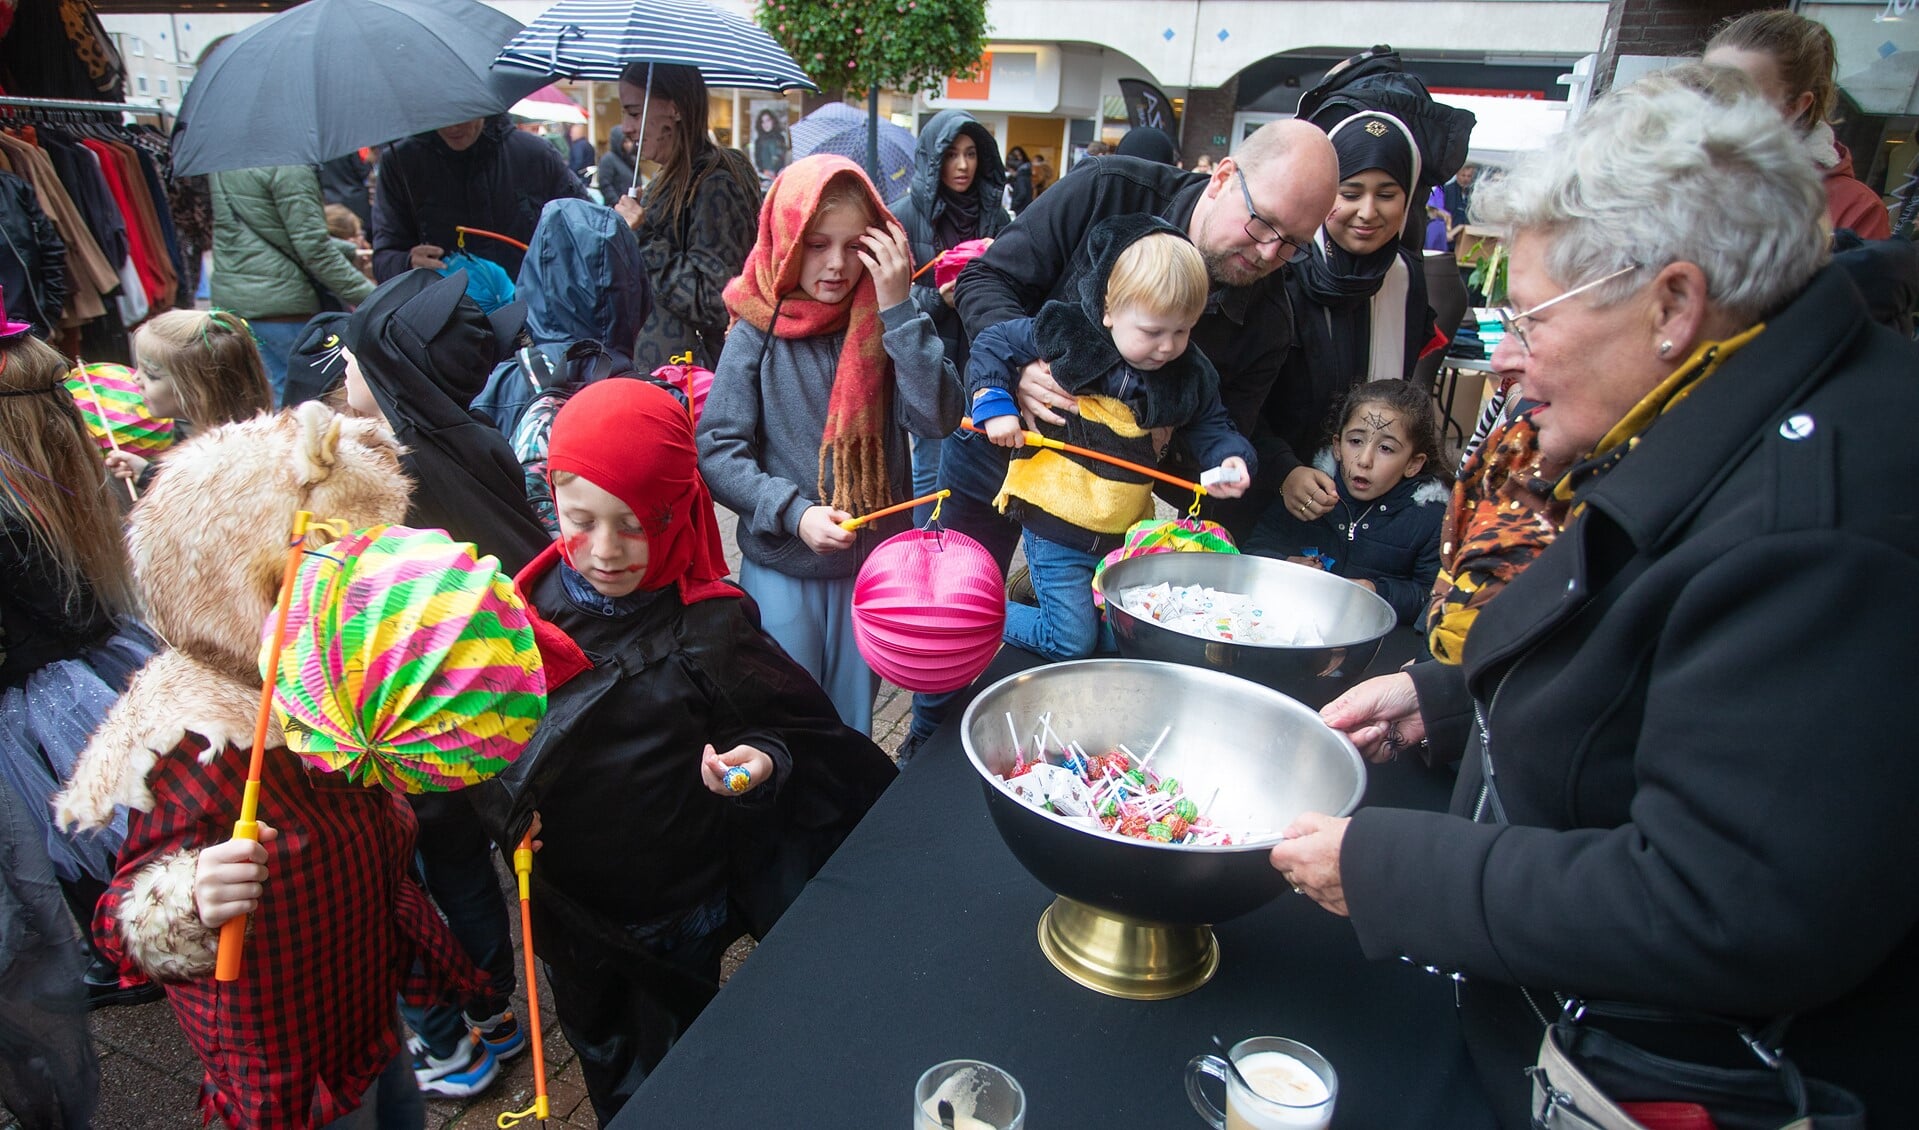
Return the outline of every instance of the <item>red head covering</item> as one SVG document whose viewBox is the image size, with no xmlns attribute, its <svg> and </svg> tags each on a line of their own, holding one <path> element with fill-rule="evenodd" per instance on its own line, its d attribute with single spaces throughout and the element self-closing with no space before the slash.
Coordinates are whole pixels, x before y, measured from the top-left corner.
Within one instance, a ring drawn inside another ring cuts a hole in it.
<svg viewBox="0 0 1919 1130">
<path fill-rule="evenodd" d="M 639 587 L 650 592 L 677 582 L 684 603 L 741 594 L 723 580 L 728 573 L 710 494 L 697 469 L 697 450 L 689 412 L 669 391 L 641 380 L 614 378 L 587 385 L 564 405 L 553 420 L 548 445 L 547 474 L 570 471 L 626 503 L 639 520 L 648 540 L 649 561 Z"/>
<path fill-rule="evenodd" d="M 766 195 L 760 211 L 757 240 L 742 269 L 722 292 L 730 314 L 778 338 L 805 338 L 844 331 L 819 457 L 819 488 L 833 506 L 857 515 L 884 508 L 892 502 L 884 449 L 893 375 L 871 274 L 864 275 L 844 302 L 828 305 L 798 291 L 804 257 L 803 238 L 829 192 L 850 191 L 864 198 L 877 227 L 896 222 L 859 165 L 841 156 L 815 154 L 796 162 L 780 172 Z"/>
</svg>

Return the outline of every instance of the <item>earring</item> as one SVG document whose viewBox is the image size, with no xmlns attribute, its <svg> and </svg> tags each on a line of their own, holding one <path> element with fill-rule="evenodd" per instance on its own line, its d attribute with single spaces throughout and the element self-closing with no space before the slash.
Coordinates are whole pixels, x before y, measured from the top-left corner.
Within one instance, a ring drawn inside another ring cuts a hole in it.
<svg viewBox="0 0 1919 1130">
<path fill-rule="evenodd" d="M 1657 350 L 1657 355 L 1663 358 L 1667 356 L 1672 352 L 1674 345 L 1672 341 L 1668 340 L 1660 343 Z"/>
</svg>

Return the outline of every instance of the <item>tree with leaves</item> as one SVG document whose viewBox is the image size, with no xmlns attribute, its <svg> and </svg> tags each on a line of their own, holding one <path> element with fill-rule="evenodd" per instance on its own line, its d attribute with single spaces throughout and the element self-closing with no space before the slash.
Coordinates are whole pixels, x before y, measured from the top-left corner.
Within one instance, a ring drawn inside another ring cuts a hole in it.
<svg viewBox="0 0 1919 1130">
<path fill-rule="evenodd" d="M 762 0 L 755 17 L 827 94 L 842 92 L 858 95 L 884 88 L 910 93 L 938 93 L 946 76 L 972 74 L 986 49 L 985 0 Z"/>
</svg>

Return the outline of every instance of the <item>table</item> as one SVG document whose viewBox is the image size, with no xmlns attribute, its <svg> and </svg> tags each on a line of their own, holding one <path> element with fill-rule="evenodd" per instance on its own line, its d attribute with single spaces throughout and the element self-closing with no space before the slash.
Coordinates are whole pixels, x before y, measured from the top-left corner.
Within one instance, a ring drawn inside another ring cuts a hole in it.
<svg viewBox="0 0 1919 1130">
<path fill-rule="evenodd" d="M 1285 896 L 1260 911 L 1216 927 L 1223 963 L 1212 983 L 1172 1001 L 1140 1002 L 1103 997 L 1068 980 L 1049 965 L 1036 944 L 1037 920 L 1052 898 L 1011 856 L 989 820 L 980 780 L 961 750 L 955 711 L 610 1126 L 615 1130 L 695 1126 L 901 1130 L 910 1125 L 912 1088 L 923 1069 L 950 1058 L 980 1058 L 1010 1070 L 1025 1088 L 1031 1130 L 1115 1126 L 1181 1128 L 1201 1125 L 1183 1090 L 1183 1067 L 1216 1033 L 1229 1043 L 1258 1033 L 1294 1037 L 1325 1053 L 1341 1076 L 1335 1127 L 1484 1130 L 1494 1124 L 1457 1034 L 1452 983 L 1401 963 L 1364 961 L 1349 925 L 1300 897 Z M 1373 769 L 1369 803 L 1442 808 L 1451 790 L 1451 775 L 1406 760 Z M 1037 662 L 1032 656 L 1007 648 L 978 687 Z"/>
<path fill-rule="evenodd" d="M 1462 373 L 1474 373 L 1489 377 L 1494 371 L 1489 360 L 1462 358 L 1449 356 L 1440 365 L 1434 395 L 1440 409 L 1442 437 L 1445 429 L 1450 428 L 1457 432 L 1462 447 L 1471 434 L 1455 417 L 1455 404 Z"/>
</svg>

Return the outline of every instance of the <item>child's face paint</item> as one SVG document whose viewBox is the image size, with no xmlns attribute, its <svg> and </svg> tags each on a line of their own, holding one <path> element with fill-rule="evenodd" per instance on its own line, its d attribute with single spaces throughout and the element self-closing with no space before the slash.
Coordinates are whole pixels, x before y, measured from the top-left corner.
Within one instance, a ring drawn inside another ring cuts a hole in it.
<svg viewBox="0 0 1919 1130">
<path fill-rule="evenodd" d="M 863 211 L 853 207 L 838 207 L 817 215 L 802 238 L 802 259 L 799 288 L 806 296 L 827 304 L 838 304 L 850 298 L 866 268 L 858 253 L 862 248 L 861 239 L 868 227 Z"/>
<path fill-rule="evenodd" d="M 1420 473 L 1426 460 L 1425 454 L 1415 454 L 1404 423 L 1395 411 L 1378 404 L 1360 403 L 1353 411 L 1337 441 L 1338 465 L 1348 491 L 1356 500 L 1364 502 L 1381 497 L 1402 481 Z"/>
<path fill-rule="evenodd" d="M 559 521 L 561 551 L 567 562 L 604 596 L 617 597 L 632 594 L 639 586 L 649 562 L 649 544 L 638 519 L 626 504 L 587 479 L 576 477 L 554 486 L 554 499 Z"/>
</svg>

